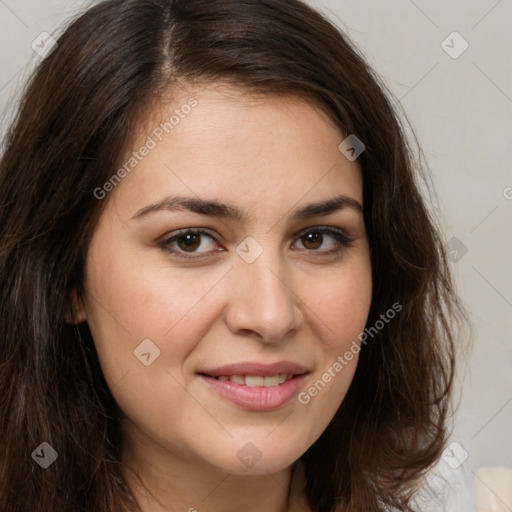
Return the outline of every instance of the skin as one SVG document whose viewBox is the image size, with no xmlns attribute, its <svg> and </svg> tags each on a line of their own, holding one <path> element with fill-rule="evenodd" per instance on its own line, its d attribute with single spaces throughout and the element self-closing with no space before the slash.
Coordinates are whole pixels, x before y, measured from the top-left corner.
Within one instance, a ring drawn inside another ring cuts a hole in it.
<svg viewBox="0 0 512 512">
<path fill-rule="evenodd" d="M 347 207 L 324 216 L 292 221 L 292 212 L 304 205 L 344 194 L 362 203 L 362 175 L 357 161 L 349 161 L 337 148 L 345 136 L 320 110 L 298 98 L 255 97 L 219 84 L 172 91 L 174 97 L 150 112 L 132 142 L 129 153 L 143 145 L 154 128 L 193 96 L 199 104 L 110 192 L 89 246 L 81 321 L 88 321 L 107 383 L 123 413 L 123 458 L 146 486 L 145 491 L 130 471 L 125 475 L 144 512 L 170 511 L 279 512 L 307 509 L 301 491 L 288 496 L 294 462 L 318 439 L 336 412 L 351 383 L 357 363 L 357 355 L 306 405 L 295 398 L 272 411 L 249 411 L 215 394 L 195 372 L 239 361 L 273 362 L 287 360 L 305 365 L 310 372 L 301 390 L 307 390 L 351 345 L 366 325 L 372 290 L 369 250 L 362 213 Z M 249 215 L 247 223 L 180 210 L 159 210 L 134 219 L 136 212 L 173 194 L 213 199 L 239 207 Z M 175 241 L 171 246 L 182 254 L 199 257 L 190 261 L 165 251 L 158 241 L 183 228 L 205 228 L 214 238 L 202 235 L 190 253 Z M 314 226 L 330 226 L 355 239 L 350 247 L 343 247 L 330 233 L 309 242 L 302 232 Z M 151 339 L 161 354 L 149 366 L 143 365 L 133 352 L 144 339 Z M 235 250 L 250 235 L 264 251 L 253 263 L 247 263 Z M 261 459 L 249 468 L 236 455 L 250 441 L 261 454 Z M 324 254 L 332 248 L 340 248 L 338 254 Z"/>
</svg>

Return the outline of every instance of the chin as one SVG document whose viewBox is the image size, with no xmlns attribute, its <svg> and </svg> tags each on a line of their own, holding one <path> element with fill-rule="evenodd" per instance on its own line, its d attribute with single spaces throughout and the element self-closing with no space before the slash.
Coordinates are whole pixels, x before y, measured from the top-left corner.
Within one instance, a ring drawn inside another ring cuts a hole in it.
<svg viewBox="0 0 512 512">
<path fill-rule="evenodd" d="M 240 449 L 236 450 L 231 457 L 215 461 L 215 465 L 232 474 L 239 475 L 265 475 L 279 472 L 291 466 L 298 460 L 302 454 L 296 450 L 291 450 L 281 451 L 267 446 L 258 448 L 257 444 L 251 442 L 247 442 L 242 445 Z"/>
</svg>

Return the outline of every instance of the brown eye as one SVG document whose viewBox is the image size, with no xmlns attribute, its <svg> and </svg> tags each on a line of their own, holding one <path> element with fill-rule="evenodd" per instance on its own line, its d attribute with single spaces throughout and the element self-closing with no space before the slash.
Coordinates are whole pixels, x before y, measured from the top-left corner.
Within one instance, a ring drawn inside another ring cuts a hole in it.
<svg viewBox="0 0 512 512">
<path fill-rule="evenodd" d="M 168 236 L 158 244 L 162 250 L 180 257 L 189 259 L 202 257 L 219 250 L 215 240 L 212 235 L 205 231 L 200 229 L 183 229 Z"/>
<path fill-rule="evenodd" d="M 197 234 L 186 234 L 188 235 L 183 235 L 177 238 L 176 239 L 177 244 L 182 250 L 187 251 L 194 251 L 200 246 L 201 240 L 200 241 L 201 235 Z"/>
<path fill-rule="evenodd" d="M 323 241 L 323 237 L 322 233 L 317 232 L 311 232 L 301 237 L 303 244 L 306 248 L 316 250 L 321 246 Z"/>
<path fill-rule="evenodd" d="M 322 227 L 312 228 L 300 235 L 299 239 L 304 248 L 313 253 L 318 253 L 318 255 L 327 255 L 336 253 L 350 246 L 356 240 L 346 236 L 342 232 L 332 228 Z"/>
</svg>

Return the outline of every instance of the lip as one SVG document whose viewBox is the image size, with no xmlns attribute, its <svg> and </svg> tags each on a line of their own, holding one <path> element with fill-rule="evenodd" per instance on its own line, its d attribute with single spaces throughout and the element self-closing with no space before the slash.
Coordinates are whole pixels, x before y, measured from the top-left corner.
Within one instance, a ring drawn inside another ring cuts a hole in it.
<svg viewBox="0 0 512 512">
<path fill-rule="evenodd" d="M 200 370 L 197 373 L 201 375 L 213 377 L 239 375 L 248 375 L 266 377 L 281 374 L 288 374 L 301 375 L 308 372 L 308 368 L 299 364 L 289 361 L 281 361 L 269 364 L 265 364 L 250 361 L 246 362 L 235 363 L 212 369 Z"/>
<path fill-rule="evenodd" d="M 272 387 L 252 387 L 231 382 L 218 380 L 213 377 L 202 374 L 198 374 L 201 380 L 220 396 L 228 400 L 249 411 L 264 411 L 276 409 L 284 405 L 297 395 L 305 380 L 309 372 L 300 375 L 296 375 L 291 379 L 282 384 Z M 260 371 L 267 371 L 268 367 L 260 368 Z"/>
</svg>

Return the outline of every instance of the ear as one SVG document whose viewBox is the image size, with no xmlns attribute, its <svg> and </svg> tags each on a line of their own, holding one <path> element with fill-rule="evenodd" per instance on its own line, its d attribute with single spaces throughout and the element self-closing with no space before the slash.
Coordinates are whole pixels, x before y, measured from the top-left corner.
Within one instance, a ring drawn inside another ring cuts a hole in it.
<svg viewBox="0 0 512 512">
<path fill-rule="evenodd" d="M 71 293 L 69 311 L 65 314 L 65 323 L 72 325 L 76 325 L 83 322 L 87 319 L 85 308 L 82 301 L 78 297 L 75 289 Z"/>
</svg>

